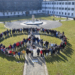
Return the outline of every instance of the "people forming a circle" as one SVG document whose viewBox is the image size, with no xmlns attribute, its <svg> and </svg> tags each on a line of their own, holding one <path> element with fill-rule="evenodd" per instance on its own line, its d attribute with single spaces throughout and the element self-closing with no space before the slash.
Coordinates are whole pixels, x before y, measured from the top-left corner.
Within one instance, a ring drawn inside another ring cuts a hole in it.
<svg viewBox="0 0 75 75">
<path fill-rule="evenodd" d="M 41 46 L 41 48 L 37 48 L 36 53 L 37 51 L 37 56 L 41 56 L 42 57 L 46 55 L 47 57 L 47 55 L 51 55 L 52 57 L 53 54 L 57 54 L 58 53 L 59 55 L 60 51 L 62 51 L 64 49 L 67 43 L 67 39 L 65 35 L 64 36 L 64 32 L 60 33 L 59 31 L 49 29 L 39 28 L 41 29 L 37 28 L 22 28 L 24 29 L 20 28 L 21 29 L 12 29 L 8 30 L 8 29 L 5 31 L 1 33 L 0 34 L 0 40 L 1 40 L 6 37 L 9 36 L 16 34 L 20 34 L 18 33 L 22 34 L 20 33 L 26 33 L 31 35 L 27 38 L 24 37 L 22 41 L 17 42 L 12 45 L 11 44 L 7 47 L 4 47 L 6 46 L 1 43 L 0 46 L 0 52 L 1 52 L 6 55 L 10 55 L 13 56 L 18 55 L 20 59 L 20 55 L 23 55 L 24 57 L 25 51 L 26 51 L 27 56 L 28 55 L 30 54 L 28 53 L 33 54 L 34 49 L 36 49 L 36 46 L 33 44 L 35 43 Z M 35 33 L 41 33 L 39 34 L 44 33 L 45 33 L 45 34 L 54 36 L 62 40 L 60 44 L 61 45 L 58 45 L 54 43 L 54 44 L 48 41 L 44 41 L 43 39 L 39 39 L 38 37 L 34 37 L 36 36 L 32 34 Z M 19 51 L 17 50 L 23 47 L 28 45 L 26 44 L 29 43 L 31 47 L 30 48 L 26 48 L 26 50 L 22 50 L 23 51 Z"/>
</svg>

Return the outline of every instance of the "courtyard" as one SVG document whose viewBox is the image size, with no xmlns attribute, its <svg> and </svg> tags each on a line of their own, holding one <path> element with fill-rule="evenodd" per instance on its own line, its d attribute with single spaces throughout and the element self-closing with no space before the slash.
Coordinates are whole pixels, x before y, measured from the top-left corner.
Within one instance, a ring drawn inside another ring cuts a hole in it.
<svg viewBox="0 0 75 75">
<path fill-rule="evenodd" d="M 56 21 L 52 21 L 53 19 L 52 17 L 41 17 L 41 19 L 46 20 L 47 23 L 46 24 L 44 27 L 44 28 L 56 30 L 61 32 L 61 34 L 64 30 L 65 35 L 67 38 L 67 45 L 65 49 L 59 54 L 51 56 L 49 56 L 45 57 L 46 65 L 47 65 L 48 73 L 50 75 L 74 75 L 75 73 L 74 65 L 75 65 L 74 63 L 75 59 L 74 60 L 75 54 L 75 48 L 74 44 L 75 46 L 74 38 L 75 30 L 74 32 L 75 27 L 74 23 L 75 21 L 71 20 L 71 21 L 63 21 L 59 22 L 59 20 L 60 18 L 56 18 L 55 19 Z M 23 71 L 25 59 L 24 58 L 18 59 L 16 58 L 18 57 L 13 58 L 15 57 L 10 57 L 3 55 L 5 54 L 0 53 L 0 74 L 3 75 L 23 75 Z M 7 18 L 9 19 L 5 18 L 7 19 L 2 19 L 0 20 L 1 22 L 4 21 L 2 22 L 6 21 L 6 26 L 4 23 L 0 23 L 0 33 L 1 33 L 6 30 L 8 29 L 6 28 L 10 28 L 13 29 L 11 28 L 15 26 L 12 25 L 19 25 L 14 27 L 17 27 L 15 28 L 20 27 L 18 28 L 22 27 L 23 29 L 23 26 L 18 24 L 20 24 L 20 22 L 24 22 L 25 18 L 17 19 L 19 20 L 18 22 L 16 18 Z M 17 35 L 14 35 L 10 37 L 5 38 L 2 40 L 0 40 L 0 43 L 4 44 L 6 47 L 10 45 L 8 44 L 13 44 L 14 42 L 21 41 L 24 37 L 27 38 L 28 36 L 28 34 L 19 34 L 21 35 L 15 34 Z M 40 38 L 46 41 L 48 41 L 54 43 L 60 44 L 60 40 L 57 38 L 50 36 L 44 35 L 40 35 Z M 22 48 L 19 50 L 26 49 L 26 47 L 25 47 L 23 48 Z M 53 25 L 50 27 L 49 25 L 51 24 L 49 23 L 54 22 L 50 25 Z M 61 18 L 62 21 L 63 20 L 64 20 L 64 18 Z M 17 63 L 17 61 L 20 61 L 20 63 Z M 58 21 L 57 25 L 56 23 L 57 20 Z M 28 19 L 30 19 L 29 17 Z M 48 26 L 46 26 L 47 24 Z M 4 27 L 5 26 L 7 27 Z"/>
</svg>

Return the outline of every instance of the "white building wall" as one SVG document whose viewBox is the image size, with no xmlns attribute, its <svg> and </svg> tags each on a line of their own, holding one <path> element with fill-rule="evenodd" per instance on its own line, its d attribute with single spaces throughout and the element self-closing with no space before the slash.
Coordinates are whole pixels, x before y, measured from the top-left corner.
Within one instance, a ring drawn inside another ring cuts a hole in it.
<svg viewBox="0 0 75 75">
<path fill-rule="evenodd" d="M 56 15 L 68 17 L 75 17 L 75 1 L 47 1 L 45 2 L 46 1 L 42 2 L 42 10 L 46 12 L 44 13 L 50 12 L 47 14 Z M 74 2 L 74 5 L 71 3 Z M 70 3 L 71 4 L 66 4 L 66 3 Z M 68 9 L 65 10 L 66 7 Z M 54 8 L 55 9 L 52 8 L 53 6 Z M 71 9 L 74 8 L 74 10 Z M 51 4 L 54 3 L 56 4 Z M 63 7 L 64 9 L 62 9 Z M 58 3 L 58 4 L 57 5 L 57 3 Z M 60 3 L 61 3 L 61 4 L 60 5 Z M 62 4 L 63 3 L 65 4 Z M 45 10 L 45 8 L 46 8 L 46 9 Z M 57 8 L 58 8 L 58 9 L 57 10 Z M 60 8 L 60 9 L 59 10 L 59 8 Z M 69 9 L 71 10 L 68 10 Z"/>
</svg>

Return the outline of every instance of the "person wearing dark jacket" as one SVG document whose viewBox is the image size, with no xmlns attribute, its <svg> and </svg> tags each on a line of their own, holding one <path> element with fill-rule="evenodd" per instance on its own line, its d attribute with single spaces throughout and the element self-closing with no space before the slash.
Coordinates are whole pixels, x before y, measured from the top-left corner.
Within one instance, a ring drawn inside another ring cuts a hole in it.
<svg viewBox="0 0 75 75">
<path fill-rule="evenodd" d="M 39 47 L 37 50 L 37 55 L 39 56 L 40 51 Z"/>
<path fill-rule="evenodd" d="M 29 53 L 29 49 L 27 47 L 26 52 L 27 56 Z"/>
</svg>

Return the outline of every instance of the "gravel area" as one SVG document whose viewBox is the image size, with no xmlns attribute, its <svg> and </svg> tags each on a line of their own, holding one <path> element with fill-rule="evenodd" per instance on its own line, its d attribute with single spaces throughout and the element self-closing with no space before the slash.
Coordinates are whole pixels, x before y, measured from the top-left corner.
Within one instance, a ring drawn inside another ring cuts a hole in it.
<svg viewBox="0 0 75 75">
<path fill-rule="evenodd" d="M 46 20 L 42 20 L 43 24 L 41 25 L 22 25 L 22 23 L 26 22 L 26 20 L 24 21 L 18 21 L 10 22 L 6 22 L 5 27 L 10 29 L 17 28 L 15 29 L 19 28 L 28 27 L 30 28 L 31 27 L 37 28 L 35 27 L 39 28 L 43 27 L 41 28 L 51 29 L 59 27 L 63 24 L 58 21 L 52 21 Z"/>
</svg>

